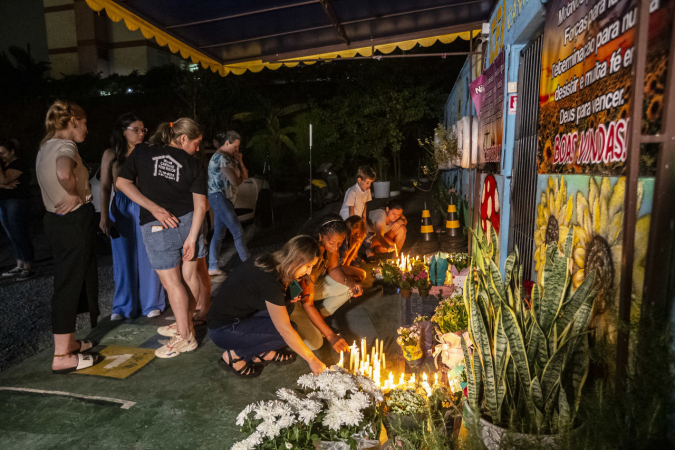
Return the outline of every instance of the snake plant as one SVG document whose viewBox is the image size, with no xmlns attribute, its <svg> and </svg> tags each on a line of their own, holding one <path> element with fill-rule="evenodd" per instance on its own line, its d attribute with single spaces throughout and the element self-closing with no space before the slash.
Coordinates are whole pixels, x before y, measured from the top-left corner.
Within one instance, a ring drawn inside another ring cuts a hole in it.
<svg viewBox="0 0 675 450">
<path fill-rule="evenodd" d="M 493 249 L 499 248 L 494 230 L 490 229 L 490 243 L 474 238 L 474 257 L 471 264 L 476 268 L 475 277 L 467 277 L 463 292 L 464 302 L 469 315 L 469 332 L 472 348 L 462 339 L 468 382 L 468 400 L 473 411 L 478 411 L 495 425 L 523 433 L 538 434 L 560 433 L 572 428 L 580 402 L 582 389 L 589 370 L 589 352 L 587 330 L 596 292 L 594 288 L 594 274 L 590 273 L 576 290 L 572 289 L 569 269 L 573 237 L 572 231 L 567 235 L 564 254 L 559 253 L 556 241 L 547 245 L 543 284 L 533 286 L 530 310 L 523 301 L 522 279 L 523 275 L 517 247 L 505 260 L 503 279 L 497 264 L 498 256 Z"/>
</svg>

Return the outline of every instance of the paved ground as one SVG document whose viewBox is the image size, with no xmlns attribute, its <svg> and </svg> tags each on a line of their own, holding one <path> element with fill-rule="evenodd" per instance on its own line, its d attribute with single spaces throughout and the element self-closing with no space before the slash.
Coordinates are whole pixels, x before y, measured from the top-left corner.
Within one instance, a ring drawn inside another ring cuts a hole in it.
<svg viewBox="0 0 675 450">
<path fill-rule="evenodd" d="M 290 366 L 266 368 L 262 376 L 255 380 L 242 380 L 222 372 L 217 363 L 221 351 L 201 331 L 202 341 L 197 351 L 169 360 L 153 359 L 153 349 L 159 347 L 163 338 L 155 333 L 156 327 L 170 322 L 170 311 L 155 319 L 141 318 L 112 323 L 105 317 L 93 331 L 88 328 L 87 319 L 81 318 L 79 336 L 99 339 L 102 345 L 97 349 L 107 356 L 94 373 L 53 376 L 49 370 L 51 355 L 49 327 L 49 303 L 52 282 L 49 265 L 46 261 L 39 278 L 24 282 L 1 285 L 0 313 L 4 368 L 0 376 L 0 449 L 139 448 L 227 448 L 240 437 L 234 419 L 244 406 L 253 401 L 271 398 L 279 387 L 293 385 L 298 376 L 309 371 L 307 364 L 301 360 Z M 399 348 L 395 343 L 396 329 L 415 315 L 415 309 L 423 312 L 436 305 L 433 298 L 403 301 L 398 294 L 384 295 L 378 289 L 369 289 L 366 294 L 340 309 L 333 318 L 333 323 L 349 341 L 366 337 L 370 344 L 375 338 L 384 339 L 389 369 L 398 372 L 404 368 Z M 254 255 L 279 247 L 304 224 L 306 215 L 301 204 L 289 202 L 284 207 L 275 233 L 250 226 L 246 228 Z M 425 195 L 418 193 L 403 197 L 410 224 L 410 232 L 407 247 L 415 242 L 420 233 L 418 223 Z M 110 256 L 103 253 L 99 259 L 102 310 L 107 316 L 113 291 Z M 327 344 L 316 353 L 327 364 L 338 362 L 338 356 Z M 230 243 L 220 261 L 227 267 L 235 265 Z M 336 210 L 340 205 L 332 204 L 326 210 Z"/>
</svg>

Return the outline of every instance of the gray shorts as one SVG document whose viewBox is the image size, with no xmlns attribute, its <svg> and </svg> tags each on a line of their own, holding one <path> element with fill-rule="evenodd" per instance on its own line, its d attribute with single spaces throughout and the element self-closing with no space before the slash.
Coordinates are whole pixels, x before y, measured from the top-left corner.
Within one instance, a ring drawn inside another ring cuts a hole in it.
<svg viewBox="0 0 675 450">
<path fill-rule="evenodd" d="M 193 212 L 187 214 L 178 218 L 179 222 L 178 227 L 163 229 L 159 231 L 152 232 L 152 226 L 162 226 L 160 221 L 153 221 L 141 226 L 143 239 L 147 252 L 151 268 L 155 270 L 167 270 L 178 266 L 182 260 L 183 252 L 183 245 L 189 234 L 192 223 Z M 196 242 L 195 251 L 196 255 L 194 259 L 204 258 L 207 254 L 207 246 L 203 225 Z"/>
</svg>

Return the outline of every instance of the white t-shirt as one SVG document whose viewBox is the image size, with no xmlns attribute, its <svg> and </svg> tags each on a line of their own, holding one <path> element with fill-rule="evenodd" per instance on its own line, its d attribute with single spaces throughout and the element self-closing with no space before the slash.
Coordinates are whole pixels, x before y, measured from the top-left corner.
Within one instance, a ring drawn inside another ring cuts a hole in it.
<svg viewBox="0 0 675 450">
<path fill-rule="evenodd" d="M 371 201 L 372 199 L 370 188 L 366 192 L 362 191 L 357 182 L 355 185 L 351 187 L 346 191 L 342 207 L 341 206 L 340 214 L 343 220 L 345 220 L 350 216 L 349 211 L 349 207 L 354 207 L 354 215 L 362 216 L 364 211 L 366 202 Z"/>
<path fill-rule="evenodd" d="M 59 157 L 64 156 L 72 158 L 76 163 L 73 170 L 76 180 L 76 185 L 78 194 L 84 204 L 91 202 L 92 198 L 89 181 L 89 171 L 84 165 L 77 149 L 75 142 L 68 140 L 53 138 L 44 143 L 41 147 L 38 153 L 36 163 L 36 173 L 42 196 L 43 202 L 47 211 L 51 212 L 55 212 L 55 205 L 59 203 L 67 193 L 60 184 L 57 177 L 56 170 L 56 162 Z"/>
<path fill-rule="evenodd" d="M 377 229 L 376 225 L 380 225 L 383 235 L 390 231 L 393 223 L 387 224 L 386 221 L 386 211 L 383 209 L 376 209 L 368 212 L 368 218 L 370 222 L 369 231 L 373 232 Z"/>
</svg>

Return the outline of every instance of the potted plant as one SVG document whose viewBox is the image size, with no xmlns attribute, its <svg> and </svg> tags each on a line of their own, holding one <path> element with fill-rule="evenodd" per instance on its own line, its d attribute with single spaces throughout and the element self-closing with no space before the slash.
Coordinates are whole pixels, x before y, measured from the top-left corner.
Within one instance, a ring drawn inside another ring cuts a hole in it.
<svg viewBox="0 0 675 450">
<path fill-rule="evenodd" d="M 438 367 L 437 359 L 440 354 L 443 365 L 444 364 L 450 369 L 452 369 L 462 362 L 464 357 L 461 347 L 461 337 L 468 327 L 468 315 L 464 303 L 462 294 L 454 294 L 453 296 L 446 298 L 439 303 L 431 319 L 437 330 L 437 338 L 440 344 L 436 346 L 434 354 L 436 358 L 436 366 Z"/>
<path fill-rule="evenodd" d="M 416 365 L 421 362 L 423 355 L 420 345 L 420 331 L 416 324 L 409 327 L 399 327 L 397 331 L 398 335 L 397 342 L 402 349 L 404 358 L 412 365 Z"/>
<path fill-rule="evenodd" d="M 503 279 L 495 260 L 498 255 L 492 249 L 498 246 L 495 232 L 491 228 L 488 241 L 475 242 L 477 271 L 475 278 L 467 277 L 462 297 L 469 314 L 469 341 L 461 340 L 466 366 L 468 387 L 465 417 L 468 427 L 479 434 L 488 448 L 496 448 L 507 439 L 518 447 L 553 444 L 560 439 L 560 434 L 570 432 L 576 425 L 575 420 L 589 366 L 588 325 L 595 298 L 594 273 L 590 273 L 576 290 L 572 289 L 569 269 L 573 238 L 573 229 L 567 235 L 563 255 L 559 252 L 556 241 L 547 246 L 543 285 L 535 285 L 532 289 L 532 308 L 527 310 L 523 301 L 522 275 L 517 247 L 506 259 Z"/>
<path fill-rule="evenodd" d="M 383 285 L 383 289 L 385 294 L 394 294 L 401 283 L 402 273 L 400 269 L 396 264 L 390 262 L 382 261 L 380 263 L 380 274 Z"/>
<path fill-rule="evenodd" d="M 413 428 L 422 425 L 427 407 L 427 399 L 413 389 L 393 389 L 385 395 L 385 410 L 387 421 L 390 427 L 394 429 L 405 428 Z"/>
<path fill-rule="evenodd" d="M 414 287 L 416 287 L 421 297 L 428 297 L 431 288 L 431 284 L 428 273 L 426 264 L 421 261 L 415 261 L 412 266 L 411 273 L 414 278 Z"/>
<path fill-rule="evenodd" d="M 403 272 L 399 280 L 399 286 L 401 297 L 406 299 L 411 297 L 413 284 L 414 283 L 414 279 L 413 275 L 409 272 Z"/>
<path fill-rule="evenodd" d="M 247 438 L 234 444 L 233 450 L 312 448 L 321 449 L 348 450 L 352 448 L 367 449 L 380 449 L 378 438 L 380 426 L 380 405 L 384 398 L 382 393 L 372 380 L 360 375 L 352 375 L 340 368 L 334 366 L 320 375 L 306 374 L 297 379 L 300 389 L 281 388 L 277 393 L 277 400 L 257 402 L 249 405 L 238 415 L 236 424 L 245 432 L 250 433 Z"/>
</svg>

